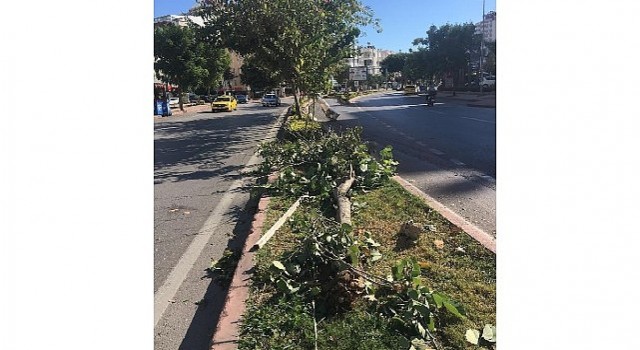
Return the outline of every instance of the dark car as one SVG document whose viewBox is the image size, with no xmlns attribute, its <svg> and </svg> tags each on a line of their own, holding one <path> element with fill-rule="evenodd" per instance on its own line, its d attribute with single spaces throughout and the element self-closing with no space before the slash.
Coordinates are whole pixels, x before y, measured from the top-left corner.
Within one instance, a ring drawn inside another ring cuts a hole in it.
<svg viewBox="0 0 640 350">
<path fill-rule="evenodd" d="M 200 98 L 199 96 L 193 93 L 190 93 L 188 96 L 190 104 L 191 103 L 197 103 L 197 102 Z"/>
<path fill-rule="evenodd" d="M 214 101 L 217 97 L 217 95 L 203 95 L 199 97 L 207 103 L 210 103 Z"/>
<path fill-rule="evenodd" d="M 248 103 L 248 97 L 246 95 L 240 94 L 238 95 L 236 95 L 237 102 L 240 103 Z"/>
</svg>

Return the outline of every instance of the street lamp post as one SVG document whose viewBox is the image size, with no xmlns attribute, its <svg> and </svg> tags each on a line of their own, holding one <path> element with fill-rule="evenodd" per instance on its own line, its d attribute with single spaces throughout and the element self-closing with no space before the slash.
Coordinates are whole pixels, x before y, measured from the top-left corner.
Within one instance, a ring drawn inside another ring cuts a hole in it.
<svg viewBox="0 0 640 350">
<path fill-rule="evenodd" d="M 481 36 L 480 57 L 480 68 L 479 66 L 480 74 L 480 80 L 479 82 L 480 86 L 480 90 L 481 96 L 483 93 L 483 84 L 482 80 L 484 75 L 483 72 L 483 64 L 484 46 L 483 48 L 484 43 L 485 21 L 485 0 L 483 0 L 483 8 L 481 26 Z"/>
</svg>

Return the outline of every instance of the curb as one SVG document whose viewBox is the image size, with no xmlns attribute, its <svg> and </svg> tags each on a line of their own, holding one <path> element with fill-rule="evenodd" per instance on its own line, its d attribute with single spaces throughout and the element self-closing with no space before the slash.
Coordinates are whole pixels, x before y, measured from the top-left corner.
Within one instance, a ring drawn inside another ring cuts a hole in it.
<svg viewBox="0 0 640 350">
<path fill-rule="evenodd" d="M 237 349 L 237 342 L 239 339 L 239 326 L 243 315 L 246 309 L 246 301 L 249 295 L 250 279 L 251 271 L 255 265 L 254 257 L 257 251 L 251 251 L 252 246 L 260 239 L 266 217 L 266 209 L 271 197 L 261 197 L 258 207 L 253 219 L 249 235 L 244 244 L 241 257 L 236 267 L 223 309 L 214 333 L 211 343 L 210 350 L 233 350 Z"/>
<path fill-rule="evenodd" d="M 246 300 L 248 299 L 251 280 L 252 271 L 255 266 L 255 262 L 254 257 L 257 251 L 252 251 L 253 246 L 261 237 L 266 216 L 266 211 L 270 198 L 262 194 L 260 198 L 256 212 L 253 217 L 250 230 L 242 249 L 241 256 L 235 269 L 232 280 L 227 292 L 224 304 L 210 343 L 209 350 L 233 350 L 237 349 L 237 343 L 239 339 L 239 327 L 246 308 Z M 278 115 L 283 118 L 278 134 L 280 133 L 284 124 L 288 107 Z M 268 182 L 274 181 L 276 178 L 269 177 Z"/>
<path fill-rule="evenodd" d="M 424 200 L 426 204 L 448 220 L 454 225 L 466 233 L 492 252 L 496 255 L 496 238 L 477 227 L 433 198 L 422 191 L 406 180 L 397 175 L 392 178 L 409 192 Z"/>
</svg>

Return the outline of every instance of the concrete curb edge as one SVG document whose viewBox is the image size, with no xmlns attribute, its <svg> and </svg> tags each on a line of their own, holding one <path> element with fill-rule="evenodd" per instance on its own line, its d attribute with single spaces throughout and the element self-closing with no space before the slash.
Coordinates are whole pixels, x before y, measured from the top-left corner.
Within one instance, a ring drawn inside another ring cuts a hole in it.
<svg viewBox="0 0 640 350">
<path fill-rule="evenodd" d="M 237 342 L 239 339 L 239 328 L 241 320 L 246 309 L 246 301 L 249 295 L 249 290 L 251 283 L 252 270 L 255 266 L 255 262 L 254 257 L 257 251 L 252 251 L 252 248 L 261 237 L 266 216 L 266 209 L 271 199 L 263 194 L 260 198 L 256 212 L 253 217 L 250 230 L 242 249 L 241 255 L 233 275 L 219 319 L 213 334 L 209 349 L 212 350 L 233 350 L 237 349 Z M 279 114 L 279 118 L 282 118 L 280 129 L 286 120 L 288 108 Z M 274 181 L 271 177 L 268 181 Z"/>
<path fill-rule="evenodd" d="M 260 238 L 266 216 L 266 209 L 271 197 L 261 197 L 255 214 L 252 222 L 250 232 L 243 247 L 242 254 L 235 270 L 223 308 L 211 342 L 210 350 L 233 350 L 237 349 L 237 342 L 239 338 L 239 328 L 242 317 L 246 309 L 246 301 L 249 295 L 249 290 L 251 282 L 250 276 L 255 265 L 254 257 L 257 251 L 251 251 L 252 247 Z"/>
<path fill-rule="evenodd" d="M 496 239 L 492 236 L 469 222 L 461 216 L 452 211 L 432 197 L 428 195 L 400 176 L 397 175 L 392 178 L 408 191 L 422 199 L 431 207 L 457 227 L 473 238 L 486 248 L 496 254 Z"/>
</svg>

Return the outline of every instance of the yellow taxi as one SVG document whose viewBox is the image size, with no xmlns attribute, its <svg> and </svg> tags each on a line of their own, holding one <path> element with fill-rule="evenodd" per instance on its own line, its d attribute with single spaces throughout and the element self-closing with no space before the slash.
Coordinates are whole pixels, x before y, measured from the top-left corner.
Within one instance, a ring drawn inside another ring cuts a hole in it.
<svg viewBox="0 0 640 350">
<path fill-rule="evenodd" d="M 216 98 L 211 104 L 212 112 L 221 111 L 226 111 L 231 112 L 237 109 L 237 100 L 234 96 L 228 95 L 224 95 Z"/>
<path fill-rule="evenodd" d="M 404 88 L 404 95 L 417 94 L 417 90 L 415 85 L 406 85 Z"/>
</svg>

